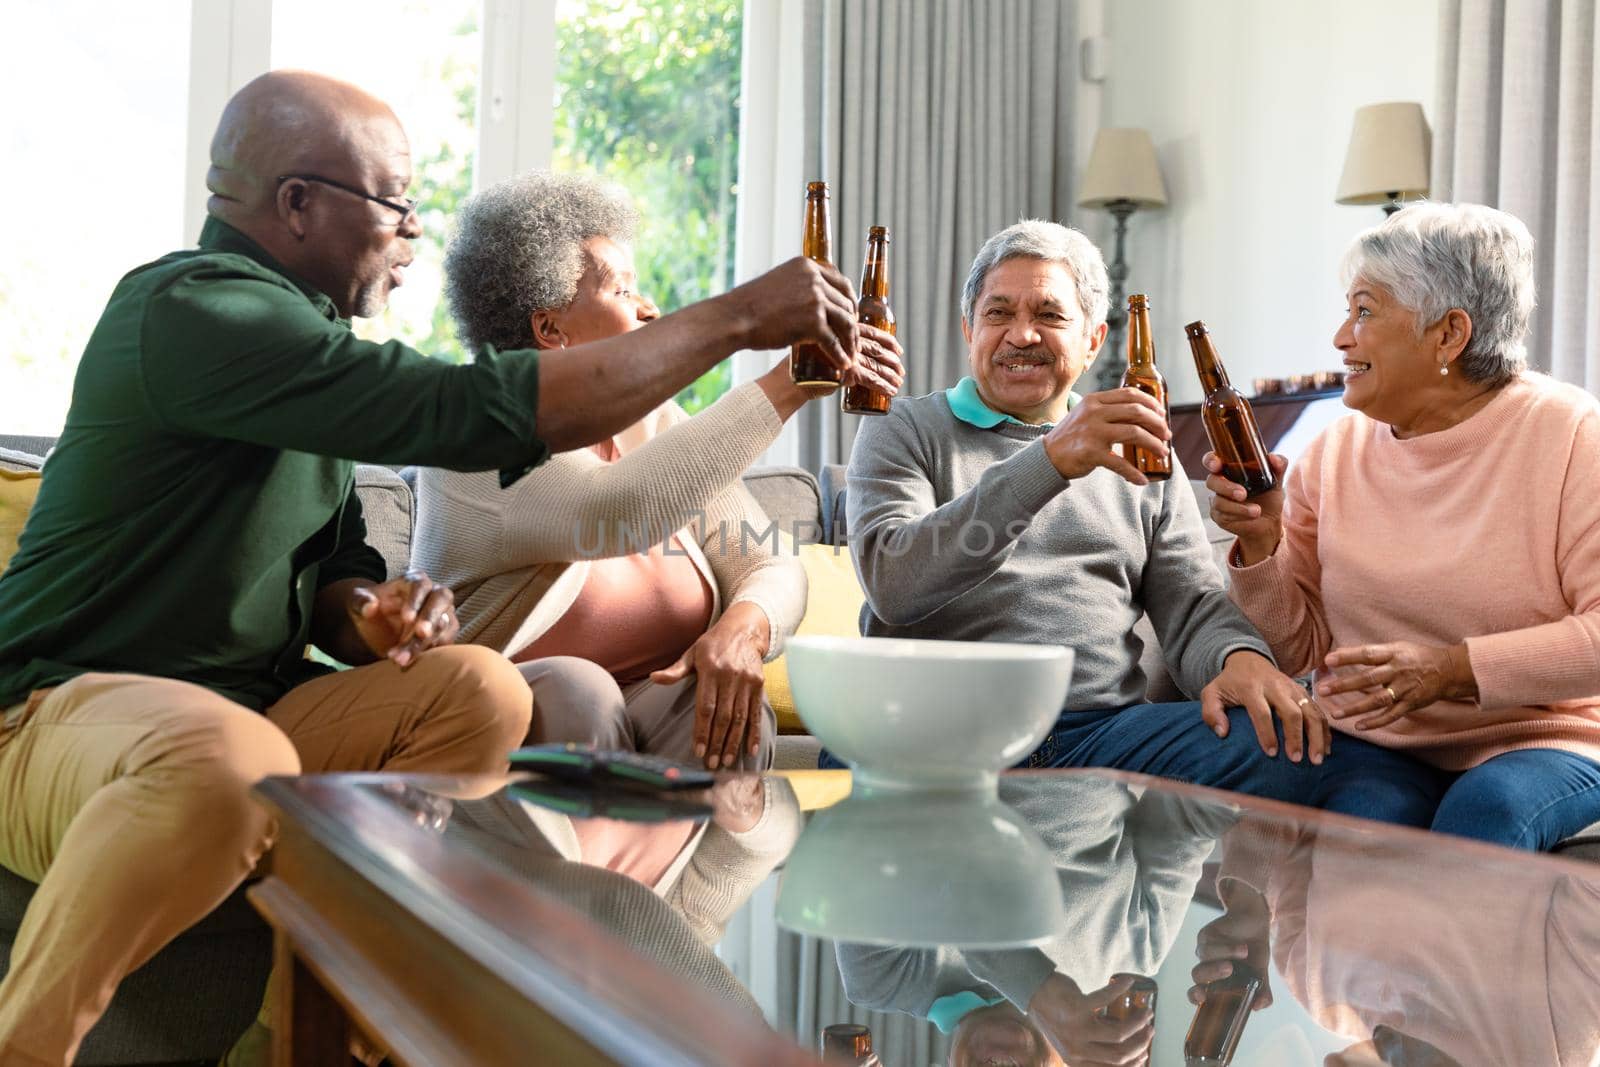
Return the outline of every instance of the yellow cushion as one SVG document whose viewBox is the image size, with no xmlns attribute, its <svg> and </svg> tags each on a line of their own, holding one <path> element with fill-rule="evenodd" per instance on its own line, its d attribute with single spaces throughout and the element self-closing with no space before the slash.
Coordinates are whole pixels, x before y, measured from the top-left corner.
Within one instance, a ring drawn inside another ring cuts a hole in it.
<svg viewBox="0 0 1600 1067">
<path fill-rule="evenodd" d="M 36 471 L 15 471 L 0 467 L 0 572 L 3 572 L 17 548 L 18 540 L 28 513 L 34 502 L 41 479 L 40 473 Z"/>
<path fill-rule="evenodd" d="M 789 781 L 802 811 L 812 811 L 831 806 L 846 798 L 852 790 L 852 776 L 850 770 L 820 769 L 781 769 L 770 772 Z"/>
<path fill-rule="evenodd" d="M 797 630 L 800 635 L 858 636 L 859 614 L 865 598 L 855 572 L 848 548 L 817 544 L 799 545 L 798 556 L 808 578 L 809 594 L 806 612 Z M 765 686 L 781 733 L 802 733 L 806 730 L 795 712 L 786 666 L 786 657 L 781 656 L 765 665 Z"/>
</svg>

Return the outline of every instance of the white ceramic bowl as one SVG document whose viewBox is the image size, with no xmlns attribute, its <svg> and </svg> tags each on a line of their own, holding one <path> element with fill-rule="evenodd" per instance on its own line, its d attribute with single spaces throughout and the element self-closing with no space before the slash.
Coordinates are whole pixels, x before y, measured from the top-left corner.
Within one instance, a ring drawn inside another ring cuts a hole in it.
<svg viewBox="0 0 1600 1067">
<path fill-rule="evenodd" d="M 853 795 L 813 815 L 785 863 L 777 903 L 777 920 L 790 930 L 844 942 L 909 947 L 951 946 L 1000 948 L 1032 944 L 1060 934 L 1066 924 L 1061 888 L 1052 855 L 1037 833 L 1018 813 L 991 794 L 959 792 L 918 793 L 891 791 Z"/>
<path fill-rule="evenodd" d="M 830 751 L 855 769 L 857 787 L 971 787 L 993 782 L 998 772 L 1024 759 L 1046 736 L 1066 701 L 1074 654 L 1064 646 L 900 639 L 796 636 L 786 643 L 788 673 L 798 714 L 810 732 Z"/>
</svg>

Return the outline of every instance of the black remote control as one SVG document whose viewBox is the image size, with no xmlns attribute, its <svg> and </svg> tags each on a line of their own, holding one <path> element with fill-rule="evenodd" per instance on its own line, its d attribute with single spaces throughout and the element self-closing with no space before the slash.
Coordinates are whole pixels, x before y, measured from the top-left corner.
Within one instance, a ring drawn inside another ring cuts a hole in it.
<svg viewBox="0 0 1600 1067">
<path fill-rule="evenodd" d="M 665 791 L 709 788 L 715 783 L 715 776 L 712 772 L 662 757 L 622 750 L 598 749 L 591 745 L 566 742 L 523 747 L 510 754 L 510 761 L 514 769 L 532 771 L 558 780 Z"/>
</svg>

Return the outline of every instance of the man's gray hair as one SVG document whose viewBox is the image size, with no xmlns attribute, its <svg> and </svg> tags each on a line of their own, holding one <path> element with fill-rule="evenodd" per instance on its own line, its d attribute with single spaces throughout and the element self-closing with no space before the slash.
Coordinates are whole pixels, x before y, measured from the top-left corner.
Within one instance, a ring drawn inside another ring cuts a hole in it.
<svg viewBox="0 0 1600 1067">
<path fill-rule="evenodd" d="M 1038 219 L 1024 219 L 989 238 L 975 257 L 966 280 L 961 299 L 961 315 L 964 322 L 971 324 L 973 311 L 987 275 L 999 263 L 1012 258 L 1033 258 L 1062 264 L 1073 279 L 1080 308 L 1086 316 L 1085 330 L 1092 330 L 1105 321 L 1108 310 L 1109 281 L 1103 257 L 1099 249 L 1080 231 L 1057 223 Z"/>
<path fill-rule="evenodd" d="M 638 212 L 623 191 L 592 176 L 532 171 L 500 182 L 468 198 L 456 214 L 456 229 L 444 257 L 446 296 L 466 349 L 475 353 L 489 343 L 501 349 L 535 347 L 530 318 L 534 311 L 564 308 L 576 297 L 578 281 L 587 267 L 581 244 L 590 237 L 603 236 L 621 244 L 632 243 Z"/>
<path fill-rule="evenodd" d="M 1441 320 L 1450 309 L 1459 308 L 1470 317 L 1473 335 L 1454 364 L 1467 381 L 1500 386 L 1517 376 L 1526 366 L 1525 338 L 1535 304 L 1534 241 L 1525 224 L 1510 214 L 1478 204 L 1419 203 L 1398 211 L 1381 224 L 1359 234 L 1344 257 L 1342 272 L 1347 287 L 1357 275 L 1384 288 L 1403 306 L 1414 312 L 1416 336 Z"/>
</svg>

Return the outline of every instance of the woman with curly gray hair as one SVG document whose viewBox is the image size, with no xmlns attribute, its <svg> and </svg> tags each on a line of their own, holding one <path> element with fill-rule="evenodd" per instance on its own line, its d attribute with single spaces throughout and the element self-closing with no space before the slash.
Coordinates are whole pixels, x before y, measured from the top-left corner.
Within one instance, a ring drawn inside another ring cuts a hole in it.
<svg viewBox="0 0 1600 1067">
<path fill-rule="evenodd" d="M 1315 695 L 1341 730 L 1416 756 L 1414 782 L 1440 798 L 1432 828 L 1526 849 L 1545 850 L 1600 818 L 1600 491 L 1600 401 L 1582 390 L 1525 370 L 1524 339 L 1534 305 L 1534 242 L 1521 221 L 1482 205 L 1420 204 L 1359 235 L 1346 258 L 1347 316 L 1333 339 L 1347 367 L 1344 403 L 1356 413 L 1328 427 L 1288 472 L 1286 488 L 1248 498 L 1208 454 L 1213 519 L 1239 538 L 1231 554 L 1231 594 L 1268 640 L 1286 672 L 1318 671 Z"/>
<path fill-rule="evenodd" d="M 692 420 L 671 401 L 600 446 L 558 455 L 502 492 L 495 475 L 427 469 L 419 474 L 414 564 L 454 588 L 462 639 L 492 646 L 519 662 L 534 691 L 536 740 L 577 740 L 701 761 L 709 768 L 770 765 L 774 718 L 762 690 L 762 667 L 799 623 L 806 601 L 805 574 L 795 558 L 778 554 L 759 538 L 771 523 L 739 479 L 810 396 L 794 384 L 781 361 L 757 381 L 738 387 Z M 590 177 L 536 172 L 511 179 L 476 194 L 463 207 L 446 257 L 447 293 L 460 332 L 469 346 L 568 348 L 619 336 L 656 319 L 660 311 L 639 289 L 630 248 L 637 214 L 623 193 Z M 862 325 L 854 376 L 894 393 L 903 379 L 893 336 Z"/>
</svg>

